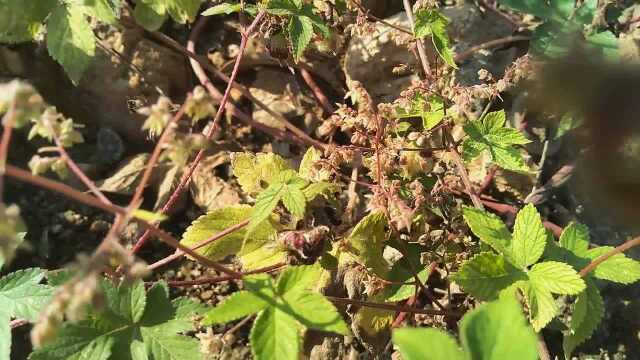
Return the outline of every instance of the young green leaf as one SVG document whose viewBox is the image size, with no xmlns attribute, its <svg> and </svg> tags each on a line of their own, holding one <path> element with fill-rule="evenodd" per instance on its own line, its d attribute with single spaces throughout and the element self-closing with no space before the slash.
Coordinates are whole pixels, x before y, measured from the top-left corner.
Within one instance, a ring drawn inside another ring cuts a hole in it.
<svg viewBox="0 0 640 360">
<path fill-rule="evenodd" d="M 536 333 L 543 328 L 557 315 L 558 309 L 556 302 L 551 292 L 545 287 L 543 283 L 533 283 L 529 281 L 517 283 L 515 286 L 522 290 L 529 312 L 530 320 Z"/>
<path fill-rule="evenodd" d="M 417 38 L 423 38 L 429 36 L 431 36 L 433 44 L 436 50 L 445 63 L 453 68 L 457 68 L 452 51 L 451 51 L 449 38 L 446 29 L 446 28 L 450 20 L 436 10 L 430 9 L 421 9 L 415 13 L 415 24 L 414 33 Z"/>
<path fill-rule="evenodd" d="M 561 234 L 559 241 L 560 246 L 570 251 L 578 256 L 584 256 L 588 250 L 590 241 L 589 231 L 587 227 L 578 223 L 573 222 L 566 226 Z"/>
<path fill-rule="evenodd" d="M 499 217 L 491 213 L 470 207 L 465 207 L 463 210 L 463 216 L 465 221 L 468 225 L 473 233 L 482 241 L 500 253 L 510 255 L 511 239 L 511 235 L 505 225 Z"/>
<path fill-rule="evenodd" d="M 507 128 L 504 127 L 506 115 L 503 111 L 489 113 L 481 120 L 467 123 L 464 127 L 465 132 L 468 136 L 463 143 L 463 157 L 468 161 L 472 160 L 483 152 L 488 152 L 494 162 L 499 166 L 505 169 L 520 172 L 530 172 L 518 150 L 512 146 L 526 144 L 531 142 L 515 129 Z"/>
<path fill-rule="evenodd" d="M 623 254 L 616 254 L 600 264 L 592 272 L 594 277 L 601 279 L 623 284 L 630 284 L 640 280 L 640 262 L 627 257 Z M 585 257 L 592 261 L 614 250 L 613 247 L 604 246 L 591 249 L 585 253 Z"/>
<path fill-rule="evenodd" d="M 515 222 L 511 247 L 511 253 L 514 260 L 519 267 L 524 268 L 535 263 L 539 260 L 543 253 L 546 245 L 547 235 L 540 216 L 536 208 L 531 204 L 529 204 L 518 212 Z"/>
<path fill-rule="evenodd" d="M 48 286 L 40 284 L 45 275 L 45 271 L 41 269 L 31 268 L 32 269 L 19 270 L 0 278 L 0 313 L 8 317 L 25 319 L 31 321 L 35 321 L 44 305 L 50 300 L 53 290 Z"/>
<path fill-rule="evenodd" d="M 483 252 L 465 262 L 458 272 L 453 275 L 453 280 L 461 286 L 466 291 L 475 297 L 481 300 L 489 300 L 497 298 L 500 292 L 518 281 L 522 281 L 527 279 L 526 273 L 510 264 L 503 256 L 488 252 Z"/>
<path fill-rule="evenodd" d="M 298 218 L 303 218 L 307 200 L 302 189 L 308 185 L 307 181 L 299 177 L 295 171 L 291 170 L 284 170 L 273 181 L 266 190 L 262 191 L 258 196 L 252 212 L 247 234 L 251 234 L 255 228 L 269 217 L 281 200 L 286 209 Z"/>
<path fill-rule="evenodd" d="M 314 147 L 310 147 L 305 153 L 301 161 L 298 172 L 300 177 L 306 180 L 314 182 L 322 182 L 330 179 L 331 172 L 324 169 L 318 169 L 315 167 L 315 163 L 322 159 L 322 152 Z"/>
<path fill-rule="evenodd" d="M 409 108 L 404 108 L 400 107 L 396 108 L 396 116 L 401 119 L 403 118 L 420 117 L 423 123 L 423 128 L 426 130 L 431 130 L 443 120 L 445 115 L 444 110 L 444 100 L 438 96 L 433 95 L 426 98 L 421 94 L 417 93 L 411 102 Z"/>
<path fill-rule="evenodd" d="M 405 300 L 416 294 L 416 290 L 417 284 L 405 284 L 397 286 L 392 286 L 390 289 L 390 294 L 385 299 L 386 301 L 391 302 L 396 302 Z M 429 266 L 418 273 L 418 277 L 423 283 L 427 281 L 431 272 Z"/>
<path fill-rule="evenodd" d="M 282 171 L 291 169 L 289 162 L 276 154 L 268 153 L 260 153 L 256 154 L 248 153 L 233 153 L 231 159 L 231 163 L 234 174 L 243 190 L 251 196 L 262 191 L 271 184 Z"/>
<path fill-rule="evenodd" d="M 61 64 L 67 74 L 74 84 L 78 83 L 89 66 L 95 53 L 95 41 L 94 34 L 81 9 L 71 6 L 66 6 L 60 5 L 52 13 L 47 22 L 47 48 L 49 53 L 57 62 Z"/>
<path fill-rule="evenodd" d="M 550 261 L 539 263 L 534 265 L 528 273 L 530 281 L 546 289 L 555 294 L 572 295 L 576 295 L 585 289 L 585 283 L 575 270 L 568 264 Z"/>
<path fill-rule="evenodd" d="M 341 254 L 340 261 L 352 259 L 361 264 L 371 271 L 380 276 L 385 276 L 389 270 L 389 266 L 383 256 L 384 244 L 387 240 L 385 229 L 387 222 L 385 215 L 381 212 L 372 212 L 366 216 L 356 225 L 347 239 L 347 247 Z"/>
<path fill-rule="evenodd" d="M 296 62 L 300 60 L 305 50 L 311 41 L 313 34 L 313 22 L 307 17 L 292 16 L 287 29 L 292 46 L 294 59 Z"/>
</svg>

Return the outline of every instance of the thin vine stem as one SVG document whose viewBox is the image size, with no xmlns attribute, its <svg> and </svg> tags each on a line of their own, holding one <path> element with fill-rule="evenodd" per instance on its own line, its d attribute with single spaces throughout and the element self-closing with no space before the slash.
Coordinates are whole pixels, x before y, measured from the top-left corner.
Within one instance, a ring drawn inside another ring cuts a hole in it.
<svg viewBox="0 0 640 360">
<path fill-rule="evenodd" d="M 98 199 L 92 196 L 76 190 L 69 186 L 62 183 L 31 174 L 30 172 L 23 170 L 12 165 L 6 164 L 6 175 L 21 181 L 60 193 L 72 199 L 82 203 L 117 215 L 126 216 L 128 213 L 127 209 L 118 206 L 103 203 Z M 171 235 L 152 224 L 136 217 L 134 220 L 145 229 L 157 237 L 162 241 L 173 247 L 181 250 L 192 257 L 199 262 L 218 271 L 237 278 L 241 278 L 241 274 L 225 267 L 216 262 L 212 261 L 183 245 Z"/>
<path fill-rule="evenodd" d="M 628 241 L 618 246 L 609 252 L 595 259 L 589 264 L 579 272 L 580 277 L 584 277 L 595 269 L 604 262 L 614 256 L 622 253 L 636 246 L 640 245 L 640 236 Z"/>
<path fill-rule="evenodd" d="M 216 132 L 223 112 L 230 96 L 234 81 L 238 73 L 239 66 L 241 62 L 246 49 L 249 38 L 258 25 L 262 20 L 266 14 L 263 10 L 256 15 L 252 23 L 242 33 L 242 37 L 239 52 L 231 76 L 224 94 L 221 100 L 216 114 L 205 136 L 207 139 L 211 139 Z M 160 213 L 166 214 L 171 210 L 188 183 L 203 157 L 205 153 L 205 149 L 201 149 L 196 155 L 185 174 L 184 174 L 176 188 L 161 209 Z M 145 244 L 151 235 L 149 231 L 146 231 L 135 244 L 131 251 L 134 255 Z M 194 41 L 190 40 L 191 44 Z"/>
</svg>

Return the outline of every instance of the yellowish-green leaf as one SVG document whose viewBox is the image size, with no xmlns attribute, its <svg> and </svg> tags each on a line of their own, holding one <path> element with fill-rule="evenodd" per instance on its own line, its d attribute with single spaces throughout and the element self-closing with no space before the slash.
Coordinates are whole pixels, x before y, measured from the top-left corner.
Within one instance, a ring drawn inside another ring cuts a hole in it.
<svg viewBox="0 0 640 360">
<path fill-rule="evenodd" d="M 142 209 L 138 209 L 132 212 L 133 217 L 149 222 L 159 222 L 163 221 L 167 219 L 167 216 L 161 213 L 148 211 Z"/>
<path fill-rule="evenodd" d="M 529 204 L 518 212 L 515 222 L 511 247 L 511 254 L 513 259 L 519 267 L 524 268 L 537 262 L 543 254 L 546 244 L 547 238 L 547 234 L 542 222 L 540 215 L 533 204 Z"/>
<path fill-rule="evenodd" d="M 387 237 L 385 230 L 387 223 L 385 215 L 381 212 L 373 212 L 366 216 L 356 225 L 347 239 L 345 248 L 340 257 L 341 262 L 350 259 L 354 260 L 379 276 L 385 277 L 389 269 L 389 265 L 383 257 L 383 251 Z"/>
<path fill-rule="evenodd" d="M 250 237 L 246 237 L 247 232 L 246 228 L 242 228 L 220 238 L 196 251 L 201 254 L 214 261 L 223 259 L 230 255 L 235 255 L 241 253 L 247 253 L 267 245 L 267 244 L 275 241 L 277 234 L 277 230 L 274 224 L 276 223 L 275 218 L 268 221 L 264 221 L 257 226 Z M 243 205 L 240 205 L 216 210 L 206 214 L 194 221 L 184 233 L 181 240 L 181 244 L 189 247 L 193 247 L 220 232 L 248 220 L 251 214 L 252 210 L 249 206 Z"/>
<path fill-rule="evenodd" d="M 237 179 L 243 190 L 250 195 L 253 195 L 260 192 L 268 187 L 282 171 L 291 169 L 290 163 L 278 155 L 271 153 L 260 153 L 255 155 L 251 153 L 232 153 L 232 167 L 234 175 Z"/>
</svg>

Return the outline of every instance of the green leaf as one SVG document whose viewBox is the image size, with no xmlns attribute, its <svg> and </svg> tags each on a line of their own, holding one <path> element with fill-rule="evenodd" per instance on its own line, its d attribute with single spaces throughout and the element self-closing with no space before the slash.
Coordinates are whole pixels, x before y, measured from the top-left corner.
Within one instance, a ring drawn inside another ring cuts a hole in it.
<svg viewBox="0 0 640 360">
<path fill-rule="evenodd" d="M 504 111 L 488 113 L 482 120 L 469 122 L 464 126 L 464 130 L 468 137 L 463 143 L 463 156 L 466 161 L 469 161 L 480 155 L 484 151 L 488 151 L 492 159 L 496 164 L 505 169 L 520 172 L 528 173 L 530 170 L 526 165 L 520 153 L 513 145 L 521 145 L 531 142 L 516 130 L 504 127 L 506 116 Z"/>
<path fill-rule="evenodd" d="M 457 68 L 453 55 L 453 53 L 450 48 L 450 43 L 446 29 L 446 28 L 450 20 L 436 10 L 421 9 L 415 13 L 415 20 L 414 33 L 417 38 L 423 38 L 428 36 L 432 36 L 432 41 L 436 50 L 445 63 L 453 68 Z"/>
<path fill-rule="evenodd" d="M 275 307 L 271 307 L 262 311 L 257 317 L 251 330 L 250 337 L 250 341 L 254 357 L 258 360 L 297 360 L 300 355 L 301 348 L 300 335 L 304 328 L 293 317 Z"/>
<path fill-rule="evenodd" d="M 58 6 L 52 13 L 47 22 L 47 48 L 49 53 L 57 62 L 61 64 L 67 74 L 74 84 L 78 84 L 82 76 L 89 66 L 95 53 L 95 40 L 93 32 L 82 11 L 74 7 Z"/>
<path fill-rule="evenodd" d="M 383 256 L 383 252 L 386 240 L 385 226 L 388 224 L 385 215 L 381 212 L 372 212 L 366 216 L 356 225 L 347 239 L 347 246 L 344 252 L 341 253 L 341 261 L 347 259 L 353 259 L 357 262 L 376 274 L 384 277 L 389 270 L 389 266 Z"/>
<path fill-rule="evenodd" d="M 92 17 L 94 17 L 108 24 L 114 24 L 118 19 L 120 12 L 120 8 L 122 5 L 122 0 L 73 0 L 70 2 L 75 7 L 79 7 L 84 13 Z"/>
<path fill-rule="evenodd" d="M 248 153 L 233 153 L 231 161 L 234 176 L 236 177 L 243 190 L 250 195 L 258 193 L 262 191 L 272 184 L 277 177 L 282 171 L 291 169 L 290 164 L 284 158 L 272 153 L 260 153 L 256 154 Z"/>
<path fill-rule="evenodd" d="M 623 254 L 618 254 L 611 257 L 596 267 L 592 272 L 593 276 L 597 278 L 623 284 L 630 284 L 640 280 L 640 262 L 627 257 Z M 585 257 L 592 261 L 610 252 L 615 248 L 603 246 L 597 248 L 591 249 L 586 252 Z"/>
<path fill-rule="evenodd" d="M 463 360 L 467 359 L 463 350 L 460 349 L 455 339 L 451 336 L 440 330 L 429 328 L 401 328 L 393 331 L 392 339 L 394 343 L 398 348 L 404 360 Z"/>
<path fill-rule="evenodd" d="M 203 325 L 210 325 L 218 323 L 224 323 L 250 315 L 262 310 L 268 306 L 268 303 L 256 295 L 248 291 L 240 291 L 230 295 L 219 305 L 207 312 L 203 320 Z"/>
<path fill-rule="evenodd" d="M 40 284 L 45 275 L 45 271 L 41 269 L 31 268 L 32 269 L 19 270 L 0 278 L 0 313 L 8 314 L 10 317 L 25 319 L 31 321 L 37 320 L 39 313 L 44 306 L 50 299 L 54 290 L 48 286 Z"/>
<path fill-rule="evenodd" d="M 586 226 L 578 223 L 572 222 L 564 228 L 559 240 L 560 246 L 579 256 L 584 256 L 588 250 L 590 241 L 589 230 Z"/>
<path fill-rule="evenodd" d="M 598 289 L 592 280 L 586 279 L 587 286 L 586 289 L 578 295 L 575 303 L 573 307 L 572 317 L 569 331 L 564 335 L 563 342 L 563 349 L 565 353 L 565 358 L 571 358 L 571 354 L 575 348 L 589 338 L 597 328 L 604 315 L 604 304 Z"/>
<path fill-rule="evenodd" d="M 532 267 L 528 274 L 531 282 L 543 287 L 553 293 L 567 295 L 575 295 L 584 290 L 586 285 L 583 280 L 573 268 L 568 264 L 551 261 L 536 264 Z"/>
<path fill-rule="evenodd" d="M 141 1 L 137 3 L 134 9 L 134 17 L 137 23 L 149 31 L 156 31 L 160 29 L 166 20 L 168 16 L 166 13 L 166 10 L 163 3 L 146 3 Z"/>
<path fill-rule="evenodd" d="M 329 179 L 331 174 L 330 171 L 323 169 L 318 169 L 315 167 L 315 163 L 322 159 L 322 152 L 314 147 L 310 147 L 305 153 L 301 161 L 298 172 L 300 177 L 304 179 L 309 181 L 320 182 L 325 181 Z"/>
<path fill-rule="evenodd" d="M 248 230 L 248 234 L 251 234 L 256 227 L 268 218 L 281 200 L 287 209 L 296 217 L 301 218 L 304 216 L 306 204 L 306 198 L 302 190 L 308 184 L 305 180 L 299 177 L 295 171 L 291 170 L 286 170 L 281 172 L 268 188 L 260 193 L 257 198 L 251 215 L 251 219 Z"/>
<path fill-rule="evenodd" d="M 510 256 L 511 239 L 511 235 L 503 222 L 497 215 L 470 207 L 465 207 L 463 210 L 463 217 L 473 233 L 482 241 L 498 252 Z"/>
<path fill-rule="evenodd" d="M 529 204 L 517 213 L 515 222 L 511 247 L 511 253 L 516 264 L 522 268 L 529 266 L 535 263 L 539 260 L 543 253 L 546 245 L 547 235 L 540 216 L 536 208 L 531 204 Z"/>
<path fill-rule="evenodd" d="M 168 288 L 165 282 L 156 283 L 145 296 L 143 281 L 137 281 L 130 285 L 122 284 L 116 287 L 110 281 L 104 280 L 100 283 L 106 296 L 106 312 L 93 308 L 89 311 L 89 320 L 76 323 L 64 323 L 54 339 L 32 353 L 30 359 L 42 360 L 85 359 L 106 359 L 111 357 L 111 353 L 116 354 L 119 359 L 201 360 L 197 339 L 177 334 L 194 330 L 194 323 L 183 313 L 178 317 L 178 306 L 187 306 L 179 299 L 172 303 L 169 299 Z M 189 308 L 193 309 L 194 304 L 190 304 Z M 181 312 L 186 310 L 182 307 Z"/>
<path fill-rule="evenodd" d="M 322 273 L 322 269 L 318 264 L 313 266 L 291 266 L 284 270 L 280 276 L 277 283 L 277 293 L 281 295 L 292 292 L 298 292 L 312 290 L 315 284 L 316 286 Z"/>
<path fill-rule="evenodd" d="M 251 236 L 246 238 L 247 232 L 246 228 L 242 228 L 222 237 L 207 245 L 196 250 L 200 254 L 210 259 L 215 261 L 223 259 L 228 256 L 251 251 L 275 240 L 277 236 L 277 230 L 274 226 L 274 221 L 263 221 L 254 228 Z M 249 219 L 252 210 L 249 206 L 243 205 L 228 207 L 210 212 L 200 217 L 189 226 L 183 235 L 180 243 L 189 247 L 193 247 L 214 235 L 222 231 Z"/>
<path fill-rule="evenodd" d="M 59 330 L 57 334 L 57 341 L 46 344 L 35 351 L 29 356 L 29 360 L 83 360 L 87 359 L 96 360 L 106 360 L 111 357 L 112 349 L 116 338 L 107 336 L 107 331 L 102 331 L 96 327 L 94 323 L 89 321 L 84 321 L 77 324 L 70 324 L 66 325 Z"/>
<path fill-rule="evenodd" d="M 463 346 L 467 351 L 470 359 L 494 360 L 513 359 L 534 360 L 538 358 L 537 347 L 537 337 L 529 326 L 522 312 L 520 305 L 513 295 L 501 296 L 499 301 L 484 304 L 465 315 L 460 324 L 460 335 Z"/>
<path fill-rule="evenodd" d="M 121 317 L 122 320 L 126 322 L 134 323 L 140 320 L 145 311 L 146 299 L 144 284 L 140 281 L 135 282 L 134 284 L 130 285 L 124 283 L 119 286 L 114 287 L 106 280 L 102 282 L 103 286 L 103 290 L 106 296 L 107 302 L 107 307 L 117 316 Z"/>
<path fill-rule="evenodd" d="M 321 331 L 330 332 L 342 335 L 350 335 L 350 331 L 348 326 L 334 305 L 323 296 L 319 294 L 307 291 L 294 291 L 286 293 L 283 297 L 284 301 L 290 306 L 297 320 L 305 326 L 305 327 Z"/>
<path fill-rule="evenodd" d="M 518 172 L 525 173 L 530 171 L 529 167 L 526 165 L 520 153 L 517 149 L 508 147 L 492 146 L 494 147 L 490 147 L 490 152 L 492 156 L 493 161 L 499 166 L 507 170 Z"/>
<path fill-rule="evenodd" d="M 294 60 L 298 62 L 302 57 L 306 48 L 310 44 L 313 33 L 313 22 L 308 17 L 300 16 L 292 16 L 287 29 L 292 46 Z"/>
<path fill-rule="evenodd" d="M 292 186 L 288 186 L 282 194 L 282 201 L 285 207 L 288 211 L 299 219 L 304 217 L 307 199 L 302 189 L 298 187 Z"/>
<path fill-rule="evenodd" d="M 522 282 L 518 282 L 515 286 L 519 287 L 523 292 L 525 300 L 529 309 L 529 313 L 534 330 L 537 332 L 543 328 L 556 316 L 558 309 L 554 298 L 551 292 L 545 287 L 543 283 L 535 283 L 528 281 L 524 281 Z"/>
<path fill-rule="evenodd" d="M 212 16 L 224 14 L 228 15 L 237 12 L 241 11 L 241 3 L 234 4 L 230 3 L 222 3 L 209 8 L 200 14 L 206 16 Z"/>
<path fill-rule="evenodd" d="M 288 252 L 275 244 L 268 244 L 262 247 L 254 248 L 251 246 L 243 247 L 240 258 L 243 270 L 248 271 L 254 270 L 286 262 Z M 251 237 L 248 237 L 245 242 L 253 245 L 251 241 Z"/>
<path fill-rule="evenodd" d="M 526 280 L 526 274 L 506 261 L 504 256 L 488 252 L 482 252 L 464 263 L 458 272 L 453 275 L 452 279 L 461 286 L 466 291 L 475 297 L 481 300 L 489 300 L 497 298 L 500 292 L 515 283 L 522 280 Z"/>
<path fill-rule="evenodd" d="M 15 43 L 31 41 L 41 32 L 43 22 L 50 12 L 54 10 L 58 4 L 56 0 L 42 0 L 36 1 L 14 0 L 3 0 L 0 4 L 0 42 L 7 43 Z"/>
<path fill-rule="evenodd" d="M 41 269 L 32 268 L 30 269 L 20 270 L 0 278 L 0 359 L 9 359 L 11 351 L 11 330 L 9 323 L 12 318 L 21 318 L 30 321 L 35 321 L 40 311 L 50 299 L 53 293 L 53 289 L 49 286 L 38 284 L 43 280 L 45 272 Z"/>
<path fill-rule="evenodd" d="M 423 126 L 425 130 L 431 130 L 443 120 L 445 116 L 444 100 L 437 96 L 430 96 L 428 100 L 429 104 L 429 111 L 422 114 Z"/>
</svg>

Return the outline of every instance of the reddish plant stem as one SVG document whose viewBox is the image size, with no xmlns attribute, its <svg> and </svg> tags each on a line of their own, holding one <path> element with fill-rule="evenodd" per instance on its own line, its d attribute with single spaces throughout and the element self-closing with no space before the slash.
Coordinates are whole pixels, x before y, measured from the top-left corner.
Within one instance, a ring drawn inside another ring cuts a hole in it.
<svg viewBox="0 0 640 360">
<path fill-rule="evenodd" d="M 90 206 L 118 215 L 126 217 L 128 211 L 124 208 L 110 204 L 106 204 L 94 197 L 76 190 L 65 184 L 41 177 L 33 175 L 29 172 L 8 164 L 6 166 L 6 175 L 10 176 L 21 181 L 25 182 L 60 193 L 70 198 Z M 141 219 L 133 219 L 145 229 L 169 245 L 183 251 L 204 265 L 226 274 L 239 278 L 241 274 L 234 271 L 230 270 L 216 262 L 214 262 L 183 245 L 179 241 L 169 234 L 158 228 L 154 225 Z"/>
<path fill-rule="evenodd" d="M 143 192 L 148 183 L 152 173 L 153 169 L 159 160 L 162 150 L 162 146 L 169 138 L 178 122 L 185 114 L 187 104 L 192 98 L 192 94 L 188 94 L 187 97 L 177 113 L 172 118 L 168 123 L 155 146 L 151 156 L 146 166 L 142 177 L 129 204 L 128 208 L 133 210 L 133 208 L 138 206 L 142 198 Z"/>
<path fill-rule="evenodd" d="M 438 310 L 414 308 L 412 307 L 399 305 L 391 303 L 376 303 L 358 300 L 326 296 L 326 298 L 335 304 L 348 305 L 352 305 L 368 307 L 399 312 L 415 313 L 431 315 L 442 315 L 460 318 L 461 314 L 457 312 L 445 310 Z"/>
<path fill-rule="evenodd" d="M 213 86 L 204 72 L 205 69 L 213 74 L 219 79 L 229 84 L 230 83 L 245 97 L 267 113 L 280 121 L 291 133 L 290 134 L 254 121 L 248 116 L 233 106 L 231 102 L 227 103 L 227 108 L 242 121 L 277 138 L 286 138 L 291 141 L 303 145 L 315 146 L 320 149 L 326 149 L 328 145 L 311 137 L 291 123 L 282 115 L 274 111 L 268 106 L 253 96 L 246 87 L 233 81 L 229 77 L 212 65 L 208 63 L 206 59 L 194 53 L 195 46 L 186 48 L 182 46 L 174 40 L 164 34 L 157 32 L 147 32 L 155 39 L 159 41 L 175 51 L 191 59 L 191 65 L 198 76 L 197 68 L 203 75 L 198 77 L 201 82 L 215 98 L 220 98 L 214 94 L 217 90 L 212 91 Z M 201 17 L 194 27 L 192 32 L 192 36 L 196 37 L 209 17 Z M 205 78 L 205 83 L 202 83 Z"/>
<path fill-rule="evenodd" d="M 227 281 L 236 280 L 238 277 L 228 276 L 219 276 L 217 277 L 203 278 L 194 280 L 176 281 L 168 281 L 167 284 L 173 287 L 192 286 L 196 285 L 213 284 Z M 286 263 L 279 263 L 270 266 L 254 270 L 241 273 L 241 276 L 252 275 L 250 274 L 268 273 L 276 271 L 286 266 Z"/>
<path fill-rule="evenodd" d="M 208 131 L 205 135 L 207 139 L 211 139 L 218 129 L 218 125 L 228 101 L 234 81 L 238 73 L 239 66 L 245 52 L 248 40 L 258 24 L 261 22 L 265 15 L 265 11 L 261 11 L 250 25 L 243 32 L 238 55 L 230 78 L 228 84 L 217 111 L 216 115 L 211 124 Z M 163 206 L 160 212 L 165 215 L 171 210 L 188 183 L 203 157 L 205 153 L 205 149 L 201 149 L 197 154 L 191 164 L 167 202 Z M 134 254 L 145 244 L 151 235 L 149 231 L 146 231 L 135 244 L 131 252 Z M 193 33 L 188 45 L 194 48 Z M 191 61 L 192 66 L 198 63 L 194 61 Z"/>
<path fill-rule="evenodd" d="M 241 229 L 245 227 L 249 224 L 250 220 L 248 219 L 229 227 L 202 241 L 190 249 L 197 250 L 205 246 L 210 244 L 219 239 Z M 184 252 L 180 250 L 176 250 L 176 252 L 148 266 L 147 270 L 151 271 L 156 269 L 184 256 Z"/>
<path fill-rule="evenodd" d="M 323 108 L 326 114 L 329 115 L 335 111 L 334 107 L 329 100 L 322 90 L 315 81 L 313 77 L 309 71 L 304 68 L 300 67 L 299 71 L 301 75 L 308 87 L 309 87 L 319 103 Z"/>
<path fill-rule="evenodd" d="M 2 138 L 0 142 L 0 204 L 4 203 L 4 180 L 5 170 L 8 154 L 8 150 L 13 131 L 13 127 L 15 120 L 15 101 L 13 101 L 10 107 L 7 112 L 2 119 L 3 131 Z"/>
<path fill-rule="evenodd" d="M 476 193 L 479 195 L 483 194 L 488 188 L 491 184 L 494 178 L 497 168 L 494 166 L 492 166 L 487 173 L 487 174 L 483 180 L 482 184 L 481 184 Z"/>
<path fill-rule="evenodd" d="M 406 319 L 408 315 L 408 312 L 400 312 L 396 317 L 393 322 L 391 326 L 392 328 L 396 328 L 400 326 Z M 406 301 L 405 306 L 411 307 L 417 305 L 416 297 L 417 296 L 413 295 Z"/>
<path fill-rule="evenodd" d="M 640 237 L 636 237 L 618 246 L 609 252 L 595 259 L 578 273 L 581 277 L 585 277 L 588 273 L 594 270 L 601 264 L 610 258 L 634 247 L 640 245 Z"/>
</svg>

